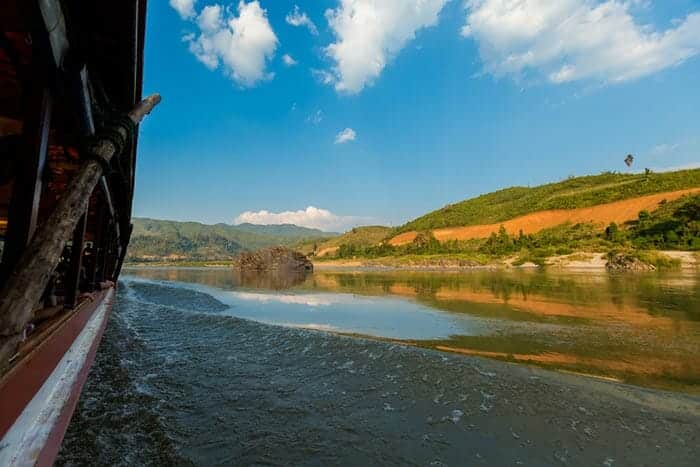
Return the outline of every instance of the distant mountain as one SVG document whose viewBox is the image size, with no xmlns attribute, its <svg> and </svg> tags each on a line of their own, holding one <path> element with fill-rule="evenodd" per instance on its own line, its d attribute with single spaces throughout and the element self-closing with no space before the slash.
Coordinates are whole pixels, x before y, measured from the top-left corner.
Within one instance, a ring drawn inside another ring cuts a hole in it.
<svg viewBox="0 0 700 467">
<path fill-rule="evenodd" d="M 326 238 L 341 235 L 338 233 L 326 232 L 316 229 L 303 227 L 292 224 L 270 225 L 262 225 L 247 223 L 237 225 L 233 226 L 235 229 L 248 232 L 264 235 L 280 237 L 298 238 Z"/>
<path fill-rule="evenodd" d="M 196 222 L 183 222 L 151 219 L 147 218 L 133 218 L 134 228 L 128 250 L 127 261 L 174 261 L 229 260 L 241 251 L 281 245 L 290 246 L 307 241 L 322 241 L 336 235 L 319 230 L 291 225 L 264 225 L 244 224 L 235 226 L 224 224 L 208 225 Z"/>
</svg>

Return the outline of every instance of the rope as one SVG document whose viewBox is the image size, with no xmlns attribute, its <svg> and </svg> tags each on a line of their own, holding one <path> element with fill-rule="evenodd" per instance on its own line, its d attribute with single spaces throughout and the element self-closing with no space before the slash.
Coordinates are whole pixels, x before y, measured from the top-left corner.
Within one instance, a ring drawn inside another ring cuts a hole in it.
<svg viewBox="0 0 700 467">
<path fill-rule="evenodd" d="M 137 128 L 135 123 L 127 116 L 122 115 L 114 118 L 97 133 L 94 135 L 85 139 L 83 152 L 86 158 L 97 161 L 102 167 L 105 174 L 111 173 L 112 169 L 112 160 L 122 154 L 124 150 L 128 148 L 132 145 Z M 115 150 L 111 160 L 107 159 L 96 150 L 97 146 L 105 141 L 111 142 Z"/>
</svg>

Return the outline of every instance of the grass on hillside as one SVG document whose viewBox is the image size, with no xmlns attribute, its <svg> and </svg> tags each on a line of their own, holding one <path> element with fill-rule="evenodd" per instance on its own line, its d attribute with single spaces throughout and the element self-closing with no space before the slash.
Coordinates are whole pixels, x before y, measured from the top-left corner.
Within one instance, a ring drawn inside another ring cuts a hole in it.
<svg viewBox="0 0 700 467">
<path fill-rule="evenodd" d="M 623 226 L 611 224 L 604 231 L 592 224 L 566 224 L 528 235 L 510 235 L 503 227 L 485 240 L 452 241 L 438 242 L 431 232 L 420 232 L 412 242 L 401 246 L 394 246 L 387 243 L 350 245 L 341 244 L 335 256 L 341 259 L 374 258 L 387 258 L 457 256 L 468 257 L 482 263 L 483 259 L 499 260 L 515 257 L 515 265 L 531 262 L 543 266 L 549 257 L 584 252 L 597 252 L 616 251 L 634 256 L 646 263 L 662 268 L 674 268 L 679 264 L 658 254 L 653 250 L 681 250 L 700 251 L 700 196 L 687 196 L 663 204 L 652 213 L 640 211 L 638 219 Z"/>
<path fill-rule="evenodd" d="M 525 187 L 515 187 L 509 188 L 450 205 L 420 217 L 398 228 L 395 233 L 411 231 L 422 231 L 447 227 L 498 223 L 533 212 L 551 209 L 569 209 L 587 207 L 661 192 L 700 187 L 700 169 L 661 173 L 627 174 L 607 172 L 599 175 L 579 177 L 573 177 L 563 181 L 531 188 Z"/>
<path fill-rule="evenodd" d="M 378 244 L 388 237 L 392 231 L 392 228 L 381 226 L 365 226 L 354 228 L 347 232 L 339 236 L 325 240 L 319 241 L 308 241 L 297 245 L 298 250 L 306 254 L 317 253 L 326 249 L 339 247 L 342 245 L 350 245 L 357 246 Z"/>
</svg>

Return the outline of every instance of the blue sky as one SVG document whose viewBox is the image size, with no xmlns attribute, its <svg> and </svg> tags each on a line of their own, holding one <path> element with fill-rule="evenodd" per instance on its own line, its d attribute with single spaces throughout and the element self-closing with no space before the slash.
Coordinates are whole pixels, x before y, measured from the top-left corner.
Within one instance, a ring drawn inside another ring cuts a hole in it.
<svg viewBox="0 0 700 467">
<path fill-rule="evenodd" d="M 575 175 L 628 170 L 622 162 L 627 152 L 636 155 L 635 170 L 700 166 L 700 2 L 696 0 L 633 1 L 555 0 L 271 0 L 247 1 L 163 0 L 149 2 L 144 93 L 161 92 L 164 101 L 141 127 L 134 213 L 139 216 L 210 223 L 244 221 L 263 223 L 291 222 L 338 231 L 357 224 L 375 223 L 395 225 L 452 202 L 512 185 L 535 185 Z"/>
</svg>

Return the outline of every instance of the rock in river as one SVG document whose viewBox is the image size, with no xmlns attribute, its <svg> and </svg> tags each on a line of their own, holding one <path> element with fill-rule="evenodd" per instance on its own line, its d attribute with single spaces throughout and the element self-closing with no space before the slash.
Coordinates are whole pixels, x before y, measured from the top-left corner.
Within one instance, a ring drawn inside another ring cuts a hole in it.
<svg viewBox="0 0 700 467">
<path fill-rule="evenodd" d="M 646 263 L 634 257 L 623 254 L 610 254 L 605 268 L 609 271 L 652 271 L 657 270 L 655 266 Z"/>
<path fill-rule="evenodd" d="M 245 252 L 238 255 L 234 261 L 234 266 L 241 271 L 279 271 L 300 272 L 313 270 L 313 265 L 306 256 L 300 253 L 284 247 L 273 247 L 251 252 Z"/>
</svg>

